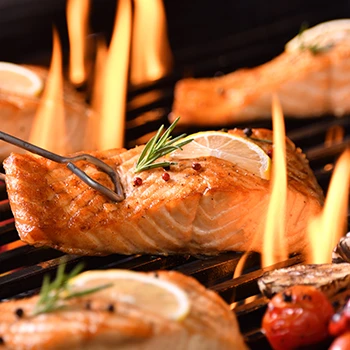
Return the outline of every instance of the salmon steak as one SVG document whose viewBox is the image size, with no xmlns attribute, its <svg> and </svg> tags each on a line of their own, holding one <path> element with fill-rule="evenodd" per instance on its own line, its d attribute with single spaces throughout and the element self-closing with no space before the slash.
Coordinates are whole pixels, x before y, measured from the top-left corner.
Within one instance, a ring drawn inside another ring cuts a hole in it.
<svg viewBox="0 0 350 350">
<path fill-rule="evenodd" d="M 1 130 L 24 140 L 29 141 L 33 130 L 33 126 L 41 122 L 36 116 L 40 109 L 49 104 L 43 102 L 44 92 L 37 96 L 28 96 L 17 93 L 5 91 L 0 89 L 0 114 Z M 82 94 L 77 92 L 74 88 L 68 81 L 64 81 L 63 86 L 62 103 L 66 118 L 64 122 L 64 126 L 67 131 L 66 136 L 62 138 L 62 143 L 67 146 L 67 153 L 72 153 L 82 149 L 85 134 L 85 130 L 89 130 L 89 118 L 93 119 L 93 114 L 86 103 Z M 49 72 L 46 68 L 38 66 L 25 65 L 24 68 L 28 69 L 39 77 L 46 87 L 49 80 L 48 77 Z M 0 148 L 0 161 L 4 160 L 12 152 L 24 152 L 19 148 L 10 144 L 1 143 Z M 56 101 L 55 111 L 59 110 L 59 101 Z M 57 120 L 55 120 L 55 127 L 57 124 Z"/>
<path fill-rule="evenodd" d="M 169 119 L 181 118 L 179 123 L 189 125 L 217 126 L 271 118 L 271 111 L 272 95 L 276 94 L 280 100 L 285 116 L 298 118 L 317 117 L 331 114 L 340 117 L 350 112 L 350 39 L 349 32 L 350 20 L 338 20 L 323 23 L 306 31 L 286 44 L 286 49 L 281 54 L 270 61 L 254 68 L 242 68 L 228 74 L 219 77 L 199 78 L 186 78 L 178 81 L 175 87 L 173 107 Z"/>
<path fill-rule="evenodd" d="M 180 159 L 168 169 L 156 168 L 135 174 L 135 165 L 144 146 L 139 146 L 130 150 L 116 149 L 90 153 L 112 167 L 119 175 L 126 199 L 117 203 L 112 201 L 83 182 L 64 165 L 30 154 L 12 154 L 4 161 L 5 177 L 9 201 L 15 220 L 16 227 L 22 241 L 34 246 L 48 246 L 71 254 L 88 255 L 105 255 L 113 253 L 128 254 L 142 253 L 149 254 L 198 254 L 213 255 L 227 251 L 261 251 L 265 218 L 270 197 L 270 181 L 241 168 L 236 164 L 211 156 L 192 159 Z M 303 251 L 307 244 L 305 237 L 308 219 L 321 211 L 324 199 L 322 192 L 304 154 L 288 138 L 286 144 L 288 181 L 286 225 L 286 236 L 289 252 Z M 80 161 L 75 164 L 91 177 L 112 190 L 114 186 L 108 175 L 87 161 Z M 269 154 L 272 150 L 272 131 L 264 129 L 252 129 L 251 140 Z M 244 137 L 243 130 L 234 129 L 228 133 Z M 200 163 L 199 171 L 193 164 Z M 169 175 L 167 179 L 163 176 L 165 171 Z"/>
<path fill-rule="evenodd" d="M 78 350 L 141 350 L 162 349 L 181 350 L 185 349 L 194 350 L 200 349 L 215 350 L 243 350 L 247 349 L 239 329 L 235 314 L 230 309 L 226 303 L 214 292 L 208 290 L 194 279 L 173 271 L 159 271 L 146 274 L 163 282 L 170 283 L 184 292 L 188 299 L 190 309 L 184 318 L 179 320 L 170 319 L 162 315 L 144 309 L 138 305 L 121 298 L 109 288 L 89 295 L 70 299 L 63 309 L 36 315 L 32 312 L 38 302 L 38 296 L 12 301 L 0 302 L 0 350 L 59 350 L 63 349 Z M 143 276 L 147 273 L 137 273 Z"/>
</svg>

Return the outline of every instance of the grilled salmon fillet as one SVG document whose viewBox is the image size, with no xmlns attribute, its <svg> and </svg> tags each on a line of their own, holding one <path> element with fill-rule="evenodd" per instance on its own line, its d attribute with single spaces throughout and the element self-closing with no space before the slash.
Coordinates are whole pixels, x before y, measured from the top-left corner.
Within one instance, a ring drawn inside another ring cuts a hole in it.
<svg viewBox="0 0 350 350">
<path fill-rule="evenodd" d="M 135 165 L 144 146 L 140 146 L 129 150 L 117 149 L 91 153 L 115 169 L 119 173 L 126 198 L 121 203 L 114 203 L 84 183 L 65 167 L 49 160 L 28 154 L 13 154 L 4 161 L 8 196 L 18 232 L 21 239 L 31 245 L 52 247 L 73 254 L 91 255 L 148 253 L 153 254 L 204 254 L 211 255 L 226 251 L 261 250 L 265 216 L 270 196 L 270 182 L 230 162 L 213 157 L 180 160 L 167 171 L 170 176 L 169 182 L 163 179 L 164 168 L 157 168 L 134 174 Z M 302 251 L 306 246 L 305 234 L 308 218 L 320 212 L 324 200 L 322 192 L 303 154 L 287 139 L 288 188 L 286 228 L 289 252 Z M 90 163 L 82 161 L 75 163 L 93 178 L 109 188 L 114 189 L 110 178 Z M 253 129 L 252 140 L 267 152 L 271 152 L 272 131 L 264 129 Z M 192 166 L 194 161 L 201 164 L 201 170 L 195 170 Z M 230 133 L 244 136 L 243 131 L 236 129 Z M 138 187 L 135 183 L 135 176 L 143 181 Z"/>
<path fill-rule="evenodd" d="M 136 305 L 123 301 L 107 289 L 84 297 L 71 299 L 67 308 L 55 312 L 30 316 L 37 301 L 37 296 L 20 300 L 4 302 L 0 304 L 0 336 L 2 340 L 1 350 L 56 350 L 60 349 L 81 350 L 105 350 L 124 349 L 131 350 L 162 349 L 181 350 L 185 349 L 236 350 L 247 349 L 239 330 L 235 315 L 224 301 L 215 293 L 206 289 L 194 279 L 173 271 L 159 271 L 155 273 L 148 273 L 156 278 L 173 283 L 187 294 L 190 304 L 189 314 L 181 321 L 171 320 L 159 315 L 142 309 Z"/>
<path fill-rule="evenodd" d="M 27 96 L 0 90 L 0 120 L 1 130 L 15 136 L 28 141 L 36 112 L 40 104 L 41 96 Z M 84 131 L 87 126 L 89 116 L 91 113 L 82 95 L 77 92 L 66 80 L 63 87 L 63 94 L 66 122 L 66 128 L 68 131 L 66 138 L 67 150 L 68 153 L 79 151 L 82 149 L 82 140 L 84 140 Z M 2 160 L 12 152 L 22 152 L 22 150 L 15 146 L 1 142 L 0 145 L 0 160 Z M 43 67 L 26 65 L 25 67 L 36 73 L 45 83 L 48 75 L 48 70 Z"/>
<path fill-rule="evenodd" d="M 338 32 L 331 33 L 335 41 L 329 40 L 318 47 L 316 39 L 306 47 L 301 44 L 299 48 L 289 49 L 288 44 L 285 51 L 272 60 L 257 67 L 241 69 L 220 77 L 210 78 L 188 78 L 180 80 L 176 85 L 174 93 L 174 101 L 170 119 L 181 117 L 179 123 L 190 125 L 224 125 L 261 119 L 271 118 L 271 109 L 272 95 L 277 94 L 282 106 L 285 115 L 298 118 L 311 117 L 316 117 L 327 114 L 342 116 L 350 112 L 350 41 L 348 28 L 340 28 Z M 341 27 L 343 22 L 341 20 L 331 24 L 332 27 Z M 348 23 L 344 27 L 350 27 Z"/>
</svg>

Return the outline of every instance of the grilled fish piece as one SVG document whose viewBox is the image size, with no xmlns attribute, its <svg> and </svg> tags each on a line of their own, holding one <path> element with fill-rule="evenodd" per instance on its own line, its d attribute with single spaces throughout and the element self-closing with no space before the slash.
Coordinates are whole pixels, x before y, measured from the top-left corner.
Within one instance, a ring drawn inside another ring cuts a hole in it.
<svg viewBox="0 0 350 350">
<path fill-rule="evenodd" d="M 28 141 L 36 112 L 40 103 L 40 96 L 26 96 L 8 92 L 0 91 L 0 116 L 1 130 L 15 136 Z M 88 118 L 91 113 L 82 95 L 76 92 L 74 88 L 67 82 L 65 82 L 63 94 L 65 113 L 67 124 L 67 153 L 76 152 L 82 150 L 82 140 L 84 140 L 84 130 L 87 128 Z M 24 152 L 15 146 L 1 142 L 0 147 L 0 159 L 1 161 L 12 152 Z M 39 76 L 44 82 L 47 80 L 48 72 L 45 68 L 37 66 L 32 66 L 26 65 L 25 67 L 31 70 Z"/>
<path fill-rule="evenodd" d="M 331 25 L 340 31 L 332 33 L 332 38 L 318 48 L 316 39 L 306 47 L 300 43 L 299 47 L 295 47 L 299 37 L 293 39 L 293 49 L 288 45 L 283 53 L 270 61 L 253 68 L 241 69 L 220 77 L 210 78 L 189 78 L 180 80 L 175 86 L 173 109 L 169 119 L 181 118 L 179 123 L 190 125 L 224 125 L 255 120 L 271 118 L 271 109 L 272 95 L 277 93 L 285 115 L 297 118 L 316 117 L 327 114 L 342 116 L 350 112 L 350 101 L 348 97 L 350 93 L 350 68 L 349 64 L 350 52 L 349 21 L 345 21 L 345 31 L 341 20 Z"/>
<path fill-rule="evenodd" d="M 287 288 L 294 285 L 306 285 L 313 286 L 321 290 L 329 297 L 333 296 L 343 289 L 348 288 L 350 284 L 350 264 L 346 263 L 341 263 L 339 264 L 314 264 L 291 266 L 291 267 L 274 270 L 266 273 L 258 280 L 258 285 L 261 292 L 269 298 L 273 297 L 276 293 L 282 292 Z"/>
<path fill-rule="evenodd" d="M 181 321 L 171 320 L 161 316 L 142 309 L 119 298 L 107 289 L 103 291 L 103 297 L 99 291 L 84 297 L 72 299 L 67 307 L 61 310 L 36 316 L 30 316 L 37 301 L 37 296 L 21 300 L 4 302 L 0 304 L 0 336 L 4 342 L 0 346 L 0 350 L 56 350 L 60 349 L 81 350 L 109 350 L 120 349 L 135 350 L 158 349 L 212 349 L 243 350 L 247 348 L 240 333 L 235 315 L 224 301 L 215 293 L 206 289 L 194 279 L 173 271 L 160 271 L 156 273 L 148 273 L 162 280 L 170 282 L 185 291 L 189 299 L 190 305 L 189 314 Z M 22 317 L 18 317 L 18 309 L 23 311 Z M 109 307 L 111 303 L 114 307 L 112 311 Z"/>
<path fill-rule="evenodd" d="M 136 163 L 144 147 L 140 146 L 129 150 L 117 149 L 91 153 L 115 169 L 119 174 L 126 197 L 123 202 L 113 203 L 81 181 L 64 166 L 33 155 L 13 154 L 5 160 L 6 182 L 9 199 L 18 232 L 22 240 L 32 245 L 53 247 L 68 253 L 87 255 L 102 255 L 114 253 L 129 254 L 139 253 L 154 254 L 198 254 L 213 255 L 226 251 L 254 250 L 261 251 L 265 217 L 270 196 L 270 182 L 244 170 L 230 162 L 213 157 L 179 160 L 177 165 L 170 166 L 170 181 L 164 181 L 162 177 L 164 171 L 161 167 L 134 174 Z M 288 189 L 286 224 L 286 234 L 289 252 L 302 251 L 306 246 L 306 228 L 308 219 L 320 212 L 324 200 L 322 192 L 303 154 L 287 139 Z M 82 161 L 76 164 L 95 180 L 112 189 L 112 182 L 108 176 L 89 163 Z M 254 129 L 251 139 L 267 152 L 271 152 L 272 131 L 264 129 Z M 192 168 L 193 161 L 201 164 L 199 171 Z M 142 179 L 142 184 L 138 187 L 134 181 L 136 176 Z M 243 132 L 237 129 L 229 132 L 243 136 Z"/>
</svg>

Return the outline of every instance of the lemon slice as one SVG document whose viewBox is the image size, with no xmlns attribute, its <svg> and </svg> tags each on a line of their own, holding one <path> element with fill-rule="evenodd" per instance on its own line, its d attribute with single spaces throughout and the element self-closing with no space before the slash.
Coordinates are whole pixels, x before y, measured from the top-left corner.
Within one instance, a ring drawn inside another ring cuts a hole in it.
<svg viewBox="0 0 350 350">
<path fill-rule="evenodd" d="M 28 96 L 35 96 L 39 95 L 43 88 L 43 82 L 41 78 L 35 73 L 29 69 L 16 64 L 5 62 L 0 62 L 0 90 L 6 91 Z"/>
<path fill-rule="evenodd" d="M 339 19 L 325 22 L 317 25 L 311 28 L 306 30 L 300 34 L 295 37 L 287 43 L 285 48 L 287 52 L 292 52 L 300 50 L 303 46 L 305 47 L 316 46 L 321 48 L 325 48 L 330 47 L 335 44 L 341 41 L 350 39 L 350 19 Z"/>
<path fill-rule="evenodd" d="M 189 312 L 190 308 L 190 303 L 186 293 L 174 284 L 165 280 L 161 280 L 152 275 L 125 270 L 119 270 L 114 269 L 103 271 L 88 271 L 81 274 L 69 281 L 69 287 L 76 291 L 93 288 L 112 283 L 111 287 L 104 289 L 97 293 L 105 293 L 110 297 L 120 301 L 133 304 L 140 308 L 162 316 L 172 320 L 181 320 L 185 318 Z"/>
<path fill-rule="evenodd" d="M 177 150 L 171 153 L 171 157 L 175 159 L 187 159 L 212 156 L 229 161 L 252 173 L 257 175 L 264 179 L 270 179 L 271 158 L 265 153 L 263 149 L 247 138 L 242 137 L 224 132 L 216 131 L 208 131 L 206 132 L 201 132 L 190 135 L 180 141 L 187 139 L 193 139 L 193 141 L 182 147 L 182 150 Z"/>
</svg>

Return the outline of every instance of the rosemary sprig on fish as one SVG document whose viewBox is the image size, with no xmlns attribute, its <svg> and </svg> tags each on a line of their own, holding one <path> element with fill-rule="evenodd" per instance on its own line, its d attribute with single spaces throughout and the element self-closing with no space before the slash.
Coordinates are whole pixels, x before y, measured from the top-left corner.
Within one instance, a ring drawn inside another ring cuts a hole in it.
<svg viewBox="0 0 350 350">
<path fill-rule="evenodd" d="M 162 135 L 164 124 L 159 128 L 155 136 L 151 138 L 145 146 L 136 164 L 135 173 L 159 167 L 168 167 L 177 163 L 166 161 L 154 163 L 157 159 L 170 153 L 176 150 L 181 150 L 183 146 L 191 142 L 193 139 L 188 139 L 181 142 L 178 142 L 180 139 L 186 136 L 186 134 L 182 134 L 172 139 L 172 136 L 170 135 L 174 129 L 179 119 L 178 117 L 169 127 Z"/>
<path fill-rule="evenodd" d="M 58 268 L 55 280 L 51 282 L 49 276 L 45 275 L 37 304 L 36 304 L 32 313 L 32 317 L 44 313 L 49 313 L 58 310 L 60 310 L 66 307 L 65 301 L 73 298 L 80 297 L 94 293 L 112 286 L 112 284 L 109 284 L 79 291 L 73 291 L 69 290 L 68 282 L 82 271 L 84 265 L 79 264 L 69 273 L 65 274 L 65 264 L 61 264 Z"/>
</svg>

